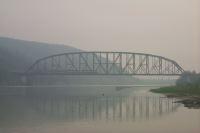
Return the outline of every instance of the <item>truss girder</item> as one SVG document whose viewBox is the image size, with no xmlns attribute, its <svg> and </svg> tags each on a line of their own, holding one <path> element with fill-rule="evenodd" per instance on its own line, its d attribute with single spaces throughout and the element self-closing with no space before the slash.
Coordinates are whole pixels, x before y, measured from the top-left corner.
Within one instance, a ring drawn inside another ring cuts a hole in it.
<svg viewBox="0 0 200 133">
<path fill-rule="evenodd" d="M 72 75 L 180 75 L 185 71 L 176 62 L 167 58 L 160 56 L 149 54 L 141 53 L 119 52 L 75 52 L 73 53 L 66 53 L 54 55 L 37 60 L 26 72 L 28 74 L 55 74 Z"/>
</svg>

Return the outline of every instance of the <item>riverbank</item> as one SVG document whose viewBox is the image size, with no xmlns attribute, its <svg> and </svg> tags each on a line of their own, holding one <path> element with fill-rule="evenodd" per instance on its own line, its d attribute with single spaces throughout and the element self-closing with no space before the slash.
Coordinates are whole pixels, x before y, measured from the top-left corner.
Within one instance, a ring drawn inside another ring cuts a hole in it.
<svg viewBox="0 0 200 133">
<path fill-rule="evenodd" d="M 154 93 L 158 93 L 166 95 L 168 97 L 170 97 L 180 99 L 180 100 L 176 101 L 183 104 L 184 104 L 185 107 L 191 108 L 195 108 L 199 109 L 200 107 L 200 89 L 199 87 L 189 86 L 169 86 L 167 87 L 163 87 L 156 89 L 151 89 L 150 91 Z"/>
</svg>

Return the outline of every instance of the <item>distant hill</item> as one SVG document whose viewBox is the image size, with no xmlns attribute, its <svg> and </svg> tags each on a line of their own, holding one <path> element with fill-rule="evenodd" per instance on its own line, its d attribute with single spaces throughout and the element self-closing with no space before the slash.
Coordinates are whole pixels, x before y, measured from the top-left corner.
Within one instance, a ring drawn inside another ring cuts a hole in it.
<svg viewBox="0 0 200 133">
<path fill-rule="evenodd" d="M 75 52 L 80 51 L 79 49 L 69 46 L 66 45 L 52 44 L 38 42 L 21 40 L 15 39 L 10 38 L 0 37 L 0 71 L 18 71 L 22 72 L 24 71 L 32 64 L 38 59 L 44 57 L 55 54 L 69 52 Z"/>
</svg>

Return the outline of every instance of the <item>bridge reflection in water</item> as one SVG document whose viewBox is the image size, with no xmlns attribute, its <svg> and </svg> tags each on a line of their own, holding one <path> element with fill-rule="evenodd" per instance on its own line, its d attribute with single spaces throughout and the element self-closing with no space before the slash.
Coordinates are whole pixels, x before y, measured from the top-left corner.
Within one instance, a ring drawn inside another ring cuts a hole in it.
<svg viewBox="0 0 200 133">
<path fill-rule="evenodd" d="M 47 118 L 51 118 L 60 120 L 73 121 L 129 121 L 146 120 L 162 116 L 162 115 L 166 115 L 175 111 L 180 105 L 180 103 L 174 103 L 175 99 L 170 99 L 162 97 L 154 96 L 151 97 L 147 96 L 114 96 L 108 97 L 104 96 L 100 97 L 78 97 L 72 96 L 74 97 L 35 97 L 32 103 L 35 110 Z"/>
</svg>

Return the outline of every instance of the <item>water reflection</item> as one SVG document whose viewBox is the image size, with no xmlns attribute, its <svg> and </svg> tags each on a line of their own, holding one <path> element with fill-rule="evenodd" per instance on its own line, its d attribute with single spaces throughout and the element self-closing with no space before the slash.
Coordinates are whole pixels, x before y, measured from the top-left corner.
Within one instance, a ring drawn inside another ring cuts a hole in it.
<svg viewBox="0 0 200 133">
<path fill-rule="evenodd" d="M 107 96 L 95 97 L 85 97 L 87 96 L 79 97 L 74 96 L 72 97 L 36 97 L 32 98 L 32 107 L 39 113 L 48 118 L 70 121 L 96 121 L 100 120 L 107 121 L 127 121 L 146 120 L 154 118 L 168 114 L 175 111 L 180 105 L 180 103 L 174 103 L 175 99 L 169 99 L 164 97 L 152 96 L 113 96 L 105 97 Z"/>
</svg>

